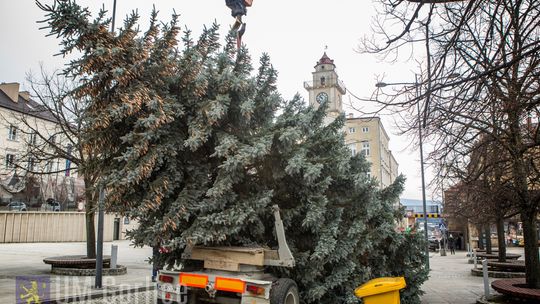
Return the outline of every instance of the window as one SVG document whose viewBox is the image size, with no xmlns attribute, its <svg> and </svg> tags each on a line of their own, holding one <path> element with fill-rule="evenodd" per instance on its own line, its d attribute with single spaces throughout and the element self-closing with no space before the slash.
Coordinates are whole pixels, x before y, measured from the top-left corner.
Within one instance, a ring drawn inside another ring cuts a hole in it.
<svg viewBox="0 0 540 304">
<path fill-rule="evenodd" d="M 10 126 L 9 128 L 8 139 L 14 141 L 17 139 L 17 128 L 15 126 L 11 125 Z"/>
<path fill-rule="evenodd" d="M 29 171 L 34 171 L 35 164 L 35 160 L 33 158 L 29 158 L 28 160 L 28 164 L 27 169 Z"/>
<path fill-rule="evenodd" d="M 353 142 L 353 144 L 349 144 L 348 146 L 351 151 L 352 156 L 355 156 L 357 152 L 356 150 L 356 146 Z"/>
<path fill-rule="evenodd" d="M 369 131 L 369 127 L 363 127 L 362 129 L 363 133 L 368 133 Z"/>
<path fill-rule="evenodd" d="M 363 142 L 362 143 L 362 149 L 361 153 L 365 156 L 369 156 L 370 154 L 370 146 L 369 142 L 365 141 Z"/>
<path fill-rule="evenodd" d="M 354 127 L 350 127 L 349 129 L 349 133 L 355 133 L 355 128 Z"/>
<path fill-rule="evenodd" d="M 66 159 L 65 170 L 65 176 L 69 177 L 70 176 L 71 162 L 69 159 Z"/>
<path fill-rule="evenodd" d="M 427 206 L 427 212 L 432 213 L 439 213 L 439 209 L 437 205 L 433 205 L 431 206 Z"/>
<path fill-rule="evenodd" d="M 320 80 L 321 86 L 325 86 L 325 77 L 321 77 Z"/>
<path fill-rule="evenodd" d="M 52 161 L 48 161 L 45 166 L 45 170 L 48 174 L 49 173 L 52 171 Z"/>
<path fill-rule="evenodd" d="M 71 162 L 71 160 L 67 159 L 66 158 L 65 171 L 65 176 L 70 176 Z M 71 144 L 68 144 L 66 148 L 66 151 L 67 155 L 71 156 L 73 147 Z"/>
<path fill-rule="evenodd" d="M 37 141 L 37 135 L 35 131 L 29 134 L 29 144 L 32 145 L 36 145 Z"/>
<path fill-rule="evenodd" d="M 6 154 L 5 163 L 6 168 L 14 168 L 15 164 L 15 155 L 11 154 Z"/>
</svg>

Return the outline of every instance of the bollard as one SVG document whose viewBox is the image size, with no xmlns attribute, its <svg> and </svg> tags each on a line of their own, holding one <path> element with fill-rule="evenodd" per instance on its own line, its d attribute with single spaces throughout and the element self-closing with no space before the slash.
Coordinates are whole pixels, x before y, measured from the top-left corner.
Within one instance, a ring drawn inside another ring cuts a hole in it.
<svg viewBox="0 0 540 304">
<path fill-rule="evenodd" d="M 487 264 L 488 260 L 486 259 L 485 258 L 482 262 L 483 272 L 484 290 L 486 299 L 488 298 L 490 294 L 490 290 L 488 274 L 488 266 Z"/>
<path fill-rule="evenodd" d="M 476 250 L 474 250 L 473 253 L 473 257 L 474 269 L 477 269 L 477 263 Z"/>
<path fill-rule="evenodd" d="M 105 193 L 102 186 L 99 192 L 98 209 L 98 221 L 97 234 L 96 257 L 96 264 L 95 287 L 97 289 L 102 289 L 103 265 L 103 241 L 104 219 L 104 205 Z"/>
<path fill-rule="evenodd" d="M 111 248 L 111 257 L 110 268 L 112 269 L 116 269 L 117 267 L 117 262 L 118 250 L 118 246 L 116 245 L 112 245 Z"/>
</svg>

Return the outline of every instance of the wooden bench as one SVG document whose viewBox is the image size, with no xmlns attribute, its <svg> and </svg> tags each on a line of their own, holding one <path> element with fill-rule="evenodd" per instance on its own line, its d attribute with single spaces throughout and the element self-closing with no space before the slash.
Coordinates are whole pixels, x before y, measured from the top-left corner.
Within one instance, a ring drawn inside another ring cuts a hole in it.
<svg viewBox="0 0 540 304">
<path fill-rule="evenodd" d="M 517 261 L 518 260 L 513 260 L 509 262 L 488 261 L 488 266 L 493 268 L 510 271 L 515 272 L 525 272 L 526 268 L 525 266 L 525 262 L 521 260 Z"/>
<path fill-rule="evenodd" d="M 508 279 L 496 280 L 491 283 L 492 288 L 498 292 L 502 294 L 509 295 L 519 298 L 526 299 L 540 300 L 540 289 L 536 289 L 526 288 L 526 282 L 524 278 L 520 278 L 516 279 Z"/>
<path fill-rule="evenodd" d="M 488 251 L 485 249 L 475 249 L 477 253 L 485 253 Z M 498 252 L 498 250 L 497 249 L 494 249 L 493 248 L 492 253 L 497 254 Z"/>
<path fill-rule="evenodd" d="M 490 254 L 480 252 L 479 254 L 477 251 L 476 255 L 477 259 L 487 259 L 489 260 L 498 259 L 498 254 L 494 253 Z M 518 254 L 507 253 L 506 255 L 506 259 L 512 260 L 516 260 L 520 258 L 522 256 Z"/>
</svg>

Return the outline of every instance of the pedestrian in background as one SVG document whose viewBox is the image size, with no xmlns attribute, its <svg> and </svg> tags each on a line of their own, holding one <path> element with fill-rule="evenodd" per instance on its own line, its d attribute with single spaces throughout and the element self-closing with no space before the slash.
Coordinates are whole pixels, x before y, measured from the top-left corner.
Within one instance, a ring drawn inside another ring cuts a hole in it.
<svg viewBox="0 0 540 304">
<path fill-rule="evenodd" d="M 455 253 L 455 240 L 452 234 L 451 233 L 448 239 L 448 245 L 452 255 L 456 254 Z"/>
</svg>

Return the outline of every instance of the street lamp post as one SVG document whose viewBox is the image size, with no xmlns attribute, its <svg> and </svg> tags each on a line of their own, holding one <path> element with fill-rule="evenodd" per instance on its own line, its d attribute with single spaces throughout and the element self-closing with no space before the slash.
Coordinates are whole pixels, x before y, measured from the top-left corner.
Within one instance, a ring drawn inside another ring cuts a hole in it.
<svg viewBox="0 0 540 304">
<path fill-rule="evenodd" d="M 423 139 L 421 117 L 420 106 L 421 105 L 417 104 L 418 117 L 419 127 L 418 125 L 419 138 L 419 142 L 421 173 L 421 181 L 422 195 L 423 209 L 424 231 L 424 235 L 426 243 L 425 249 L 426 261 L 426 269 L 430 269 L 429 256 L 429 241 L 428 236 L 427 213 L 426 199 L 425 178 L 424 168 L 423 145 Z M 396 83 L 391 83 L 379 82 L 374 85 L 378 88 L 385 87 L 391 85 L 414 85 L 415 89 L 415 93 L 416 97 L 420 96 L 418 78 L 415 74 L 415 83 L 406 83 L 402 82 Z"/>
<path fill-rule="evenodd" d="M 100 289 L 102 288 L 103 263 L 103 241 L 104 219 L 104 192 L 103 188 L 100 188 L 98 206 L 99 210 L 98 215 L 98 227 L 97 240 L 96 269 L 95 284 L 95 288 Z"/>
<path fill-rule="evenodd" d="M 424 229 L 424 235 L 426 242 L 425 255 L 426 253 L 426 267 L 429 271 L 430 266 L 429 263 L 429 240 L 428 236 L 427 213 L 426 195 L 425 182 L 424 159 L 423 150 L 423 139 L 421 117 L 420 106 L 417 102 L 418 119 L 419 127 L 418 126 L 419 132 L 419 146 L 420 154 L 421 176 L 422 199 L 423 207 Z M 419 95 L 419 90 L 418 77 L 419 76 L 415 75 L 415 93 L 417 98 Z"/>
<path fill-rule="evenodd" d="M 116 0 L 114 0 L 113 5 L 113 12 L 112 19 L 111 30 L 114 34 L 115 21 L 116 9 Z"/>
<path fill-rule="evenodd" d="M 104 220 L 104 213 L 105 203 L 104 205 L 105 193 L 103 187 L 101 187 L 99 192 L 98 211 L 98 227 L 97 231 L 96 262 L 95 288 L 100 289 L 102 288 L 103 264 L 103 248 Z M 114 32 L 115 23 L 116 7 L 116 0 L 114 0 L 113 5 L 113 11 L 111 28 L 111 32 L 115 33 Z"/>
</svg>

